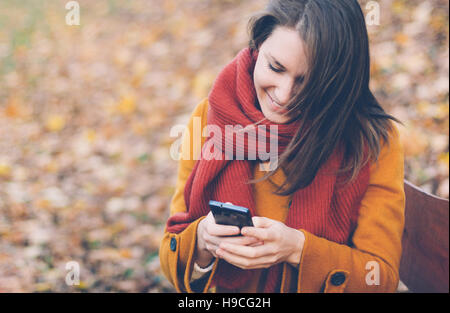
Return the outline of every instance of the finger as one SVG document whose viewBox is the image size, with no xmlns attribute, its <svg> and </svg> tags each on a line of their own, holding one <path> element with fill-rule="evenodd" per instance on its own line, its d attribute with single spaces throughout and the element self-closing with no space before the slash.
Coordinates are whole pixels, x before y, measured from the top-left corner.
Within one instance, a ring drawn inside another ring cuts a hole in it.
<svg viewBox="0 0 450 313">
<path fill-rule="evenodd" d="M 229 263 L 234 265 L 243 269 L 248 269 L 265 268 L 271 265 L 266 259 L 267 258 L 249 259 L 249 258 L 238 255 L 236 255 L 223 249 L 219 248 L 217 252 L 218 257 L 223 259 Z"/>
<path fill-rule="evenodd" d="M 238 245 L 236 245 L 228 243 L 221 243 L 219 246 L 220 249 L 224 250 L 233 254 L 236 255 L 253 259 L 261 257 L 269 254 L 270 252 L 269 247 L 266 245 L 262 245 L 254 247 Z"/>
<path fill-rule="evenodd" d="M 240 234 L 240 228 L 236 226 L 222 225 L 217 224 L 213 223 L 215 224 L 208 224 L 207 229 L 207 231 L 210 235 L 215 236 L 232 236 Z"/>
<path fill-rule="evenodd" d="M 260 242 L 260 240 L 254 237 L 248 236 L 241 236 L 237 237 L 221 237 L 221 242 L 230 243 L 232 244 L 245 246 L 250 245 L 256 244 Z"/>
<path fill-rule="evenodd" d="M 265 244 L 263 243 L 265 242 L 261 241 L 258 240 L 257 242 L 249 245 L 250 247 L 254 247 L 259 246 Z"/>
<path fill-rule="evenodd" d="M 249 227 L 244 227 L 241 232 L 245 236 L 243 237 L 249 236 L 254 237 L 262 241 L 267 241 L 271 239 L 272 237 L 271 232 L 270 230 L 265 228 Z"/>
<path fill-rule="evenodd" d="M 256 246 L 262 244 L 262 242 L 258 239 L 254 237 L 249 236 L 227 237 L 210 236 L 206 231 L 203 235 L 203 239 L 205 243 L 205 246 L 209 244 L 209 247 L 213 247 L 213 246 L 217 248 L 222 242 L 225 242 L 237 245 L 248 246 Z M 211 249 L 207 249 L 210 250 L 211 252 Z"/>
<path fill-rule="evenodd" d="M 202 237 L 205 243 L 213 244 L 219 246 L 221 242 L 227 242 L 232 243 L 238 245 L 251 245 L 260 242 L 260 240 L 254 237 L 248 236 L 213 236 L 208 233 L 209 232 L 204 232 Z"/>
<path fill-rule="evenodd" d="M 256 216 L 251 218 L 254 225 L 254 227 L 262 228 L 266 228 L 271 226 L 274 222 L 275 221 L 266 217 Z"/>
<path fill-rule="evenodd" d="M 220 240 L 221 237 L 213 236 L 206 232 L 203 235 L 203 239 L 205 243 L 206 244 L 218 246 L 219 245 L 221 241 Z"/>
<path fill-rule="evenodd" d="M 222 259 L 223 259 L 229 263 L 243 269 L 247 269 L 250 264 L 248 260 L 240 256 L 237 256 L 230 253 L 220 248 L 215 252 L 217 252 L 217 256 Z"/>
</svg>

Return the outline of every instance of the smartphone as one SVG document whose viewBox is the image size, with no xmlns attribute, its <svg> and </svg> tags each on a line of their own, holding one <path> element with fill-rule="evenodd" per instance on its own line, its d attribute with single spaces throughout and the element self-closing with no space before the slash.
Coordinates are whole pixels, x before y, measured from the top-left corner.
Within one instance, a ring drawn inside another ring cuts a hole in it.
<svg viewBox="0 0 450 313">
<path fill-rule="evenodd" d="M 251 214 L 248 208 L 243 207 L 234 205 L 230 203 L 225 203 L 217 201 L 212 200 L 208 202 L 213 214 L 216 224 L 236 226 L 240 228 L 247 226 L 254 226 L 252 222 Z"/>
</svg>

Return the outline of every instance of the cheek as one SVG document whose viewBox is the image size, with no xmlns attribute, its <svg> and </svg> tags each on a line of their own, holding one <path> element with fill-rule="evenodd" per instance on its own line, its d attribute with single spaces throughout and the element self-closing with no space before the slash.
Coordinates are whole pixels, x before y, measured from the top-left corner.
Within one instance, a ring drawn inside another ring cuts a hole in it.
<svg viewBox="0 0 450 313">
<path fill-rule="evenodd" d="M 253 77 L 254 83 L 256 90 L 258 90 L 260 83 L 260 71 L 257 65 L 256 64 L 254 71 Z"/>
<path fill-rule="evenodd" d="M 254 80 L 255 88 L 257 92 L 263 92 L 263 90 L 270 87 L 271 86 L 269 74 L 268 76 L 264 69 L 259 68 L 255 68 L 254 76 Z"/>
</svg>

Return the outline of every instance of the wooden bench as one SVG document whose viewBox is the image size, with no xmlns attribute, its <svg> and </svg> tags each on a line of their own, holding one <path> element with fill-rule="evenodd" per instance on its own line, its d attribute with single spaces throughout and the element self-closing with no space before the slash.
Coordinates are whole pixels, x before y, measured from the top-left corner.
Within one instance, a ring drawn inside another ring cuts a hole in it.
<svg viewBox="0 0 450 313">
<path fill-rule="evenodd" d="M 412 292 L 449 292 L 449 201 L 429 194 L 405 180 L 405 193 L 406 197 L 405 218 L 405 227 L 402 242 L 403 249 L 400 267 L 400 281 Z"/>
</svg>

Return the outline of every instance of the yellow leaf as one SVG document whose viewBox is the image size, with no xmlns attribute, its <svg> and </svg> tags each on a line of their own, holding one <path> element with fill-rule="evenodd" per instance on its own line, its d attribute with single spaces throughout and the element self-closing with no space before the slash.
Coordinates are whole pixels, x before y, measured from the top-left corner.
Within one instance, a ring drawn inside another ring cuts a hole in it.
<svg viewBox="0 0 450 313">
<path fill-rule="evenodd" d="M 59 167 L 57 162 L 53 160 L 51 161 L 45 166 L 45 170 L 49 173 L 56 173 L 58 171 Z"/>
<path fill-rule="evenodd" d="M 19 96 L 15 95 L 11 95 L 8 99 L 6 103 L 6 106 L 3 111 L 5 116 L 11 118 L 18 118 L 25 117 L 28 113 L 25 107 L 24 107 L 22 99 Z"/>
<path fill-rule="evenodd" d="M 15 105 L 10 103 L 11 104 L 8 104 L 4 110 L 4 114 L 8 117 L 12 118 L 16 118 L 16 117 L 20 116 L 20 112 L 19 108 Z"/>
<path fill-rule="evenodd" d="M 41 282 L 43 283 L 37 283 L 35 286 L 35 291 L 40 292 L 50 291 L 52 287 L 53 286 L 49 283 Z"/>
<path fill-rule="evenodd" d="M 418 112 L 423 115 L 427 115 L 429 113 L 431 105 L 430 103 L 424 100 L 422 100 L 417 104 L 417 108 Z"/>
<path fill-rule="evenodd" d="M 74 285 L 74 287 L 76 287 L 78 289 L 87 289 L 89 287 L 88 284 L 87 285 L 84 281 L 80 281 L 78 285 Z"/>
<path fill-rule="evenodd" d="M 395 41 L 400 44 L 405 44 L 409 41 L 409 37 L 406 34 L 402 33 L 397 33 L 395 36 Z"/>
<path fill-rule="evenodd" d="M 142 75 L 135 75 L 131 80 L 131 85 L 135 88 L 139 87 L 142 81 L 143 77 Z"/>
<path fill-rule="evenodd" d="M 438 113 L 437 117 L 442 118 L 448 117 L 447 118 L 448 120 L 449 112 L 449 105 L 445 103 L 440 103 L 438 107 Z"/>
<path fill-rule="evenodd" d="M 136 109 L 136 105 L 135 98 L 132 96 L 126 96 L 124 97 L 123 97 L 119 104 L 118 103 L 117 109 L 121 114 L 126 115 L 132 114 L 135 110 Z"/>
<path fill-rule="evenodd" d="M 131 81 L 131 85 L 136 88 L 141 84 L 142 80 L 147 72 L 149 72 L 150 68 L 150 66 L 147 61 L 146 59 L 137 59 L 133 64 L 132 69 L 133 75 Z"/>
<path fill-rule="evenodd" d="M 56 132 L 57 132 L 64 128 L 65 126 L 65 119 L 63 116 L 59 115 L 52 115 L 46 119 L 46 128 L 51 131 Z"/>
<path fill-rule="evenodd" d="M 7 177 L 9 176 L 11 172 L 11 168 L 8 164 L 4 163 L 0 163 L 0 177 Z"/>
<path fill-rule="evenodd" d="M 94 130 L 90 129 L 88 130 L 86 130 L 85 135 L 86 139 L 91 143 L 95 141 L 96 137 L 96 132 Z"/>
<path fill-rule="evenodd" d="M 440 154 L 438 160 L 439 158 L 439 161 L 443 163 L 443 164 L 448 166 L 449 164 L 449 152 L 445 152 L 447 153 L 442 153 Z"/>
<path fill-rule="evenodd" d="M 433 18 L 429 20 L 430 25 L 433 29 L 436 32 L 442 30 L 443 30 L 446 28 L 448 28 L 448 26 L 446 25 L 448 18 L 445 17 L 445 14 L 433 14 Z"/>
<path fill-rule="evenodd" d="M 121 249 L 120 252 L 120 256 L 124 258 L 131 258 L 132 256 L 132 255 L 129 249 Z"/>
<path fill-rule="evenodd" d="M 45 199 L 38 199 L 36 205 L 40 208 L 45 209 L 49 209 L 51 205 L 51 202 L 49 200 Z"/>
<path fill-rule="evenodd" d="M 122 231 L 126 228 L 125 225 L 119 222 L 108 227 L 109 232 L 113 235 L 114 235 Z"/>
<path fill-rule="evenodd" d="M 399 14 L 404 14 L 404 13 L 406 9 L 404 3 L 400 1 L 394 1 L 392 5 L 392 10 L 393 8 L 394 13 Z"/>
</svg>

